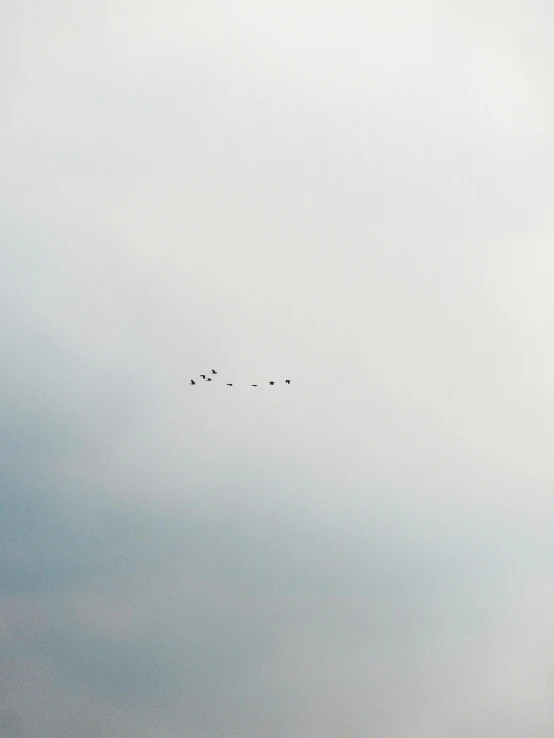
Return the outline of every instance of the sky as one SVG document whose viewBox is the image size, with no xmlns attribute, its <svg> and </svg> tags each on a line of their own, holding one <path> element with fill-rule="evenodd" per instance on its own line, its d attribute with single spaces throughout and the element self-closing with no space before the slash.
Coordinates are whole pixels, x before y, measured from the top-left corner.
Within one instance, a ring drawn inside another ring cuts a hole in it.
<svg viewBox="0 0 554 738">
<path fill-rule="evenodd" d="M 554 344 L 554 98 L 553 9 L 540 0 L 344 0 L 93 2 L 23 0 L 0 9 L 0 342 L 0 736 L 12 738 L 361 738 L 544 738 L 554 732 L 554 558 L 553 528 Z M 213 368 L 220 372 L 210 385 L 197 377 Z"/>
</svg>

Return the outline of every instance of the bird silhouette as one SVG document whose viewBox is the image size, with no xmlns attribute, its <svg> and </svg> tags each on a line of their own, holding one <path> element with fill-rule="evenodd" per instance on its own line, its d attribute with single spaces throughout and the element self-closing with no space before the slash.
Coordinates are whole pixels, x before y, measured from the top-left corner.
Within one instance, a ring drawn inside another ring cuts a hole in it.
<svg viewBox="0 0 554 738">
<path fill-rule="evenodd" d="M 195 385 L 197 383 L 192 379 L 191 378 L 190 383 L 191 385 Z"/>
<path fill-rule="evenodd" d="M 292 380 L 288 379 L 284 381 L 286 382 L 285 383 L 289 384 L 292 382 L 290 381 Z"/>
<path fill-rule="evenodd" d="M 229 383 L 225 386 L 233 386 L 233 384 L 231 383 Z"/>
<path fill-rule="evenodd" d="M 253 387 L 257 387 L 259 385 L 255 384 L 250 385 Z"/>
<path fill-rule="evenodd" d="M 213 373 L 214 375 L 218 373 L 213 369 L 210 371 L 212 371 L 212 375 Z"/>
<path fill-rule="evenodd" d="M 211 380 L 212 382 L 212 378 L 208 377 L 206 381 L 210 382 Z"/>
<path fill-rule="evenodd" d="M 206 375 L 202 374 L 198 376 L 200 376 L 205 380 L 206 379 Z"/>
<path fill-rule="evenodd" d="M 274 385 L 275 383 L 274 381 L 270 381 L 269 384 L 270 385 Z"/>
</svg>

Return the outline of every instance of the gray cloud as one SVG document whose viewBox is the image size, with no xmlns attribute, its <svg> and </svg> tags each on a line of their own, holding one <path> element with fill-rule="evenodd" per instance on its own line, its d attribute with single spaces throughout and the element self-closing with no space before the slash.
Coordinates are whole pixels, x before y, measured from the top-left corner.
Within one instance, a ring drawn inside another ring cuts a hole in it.
<svg viewBox="0 0 554 738">
<path fill-rule="evenodd" d="M 552 369 L 552 55 L 546 37 L 553 13 L 533 3 L 396 2 L 386 11 L 374 3 L 160 3 L 150 6 L 119 1 L 80 7 L 63 1 L 47 12 L 36 2 L 4 10 L 0 43 L 7 65 L 0 101 L 1 198 L 0 331 L 2 342 L 0 461 L 2 472 L 0 532 L 0 735 L 51 736 L 339 736 L 551 735 L 552 627 Z M 189 379 L 213 365 L 236 386 L 188 386 Z"/>
</svg>

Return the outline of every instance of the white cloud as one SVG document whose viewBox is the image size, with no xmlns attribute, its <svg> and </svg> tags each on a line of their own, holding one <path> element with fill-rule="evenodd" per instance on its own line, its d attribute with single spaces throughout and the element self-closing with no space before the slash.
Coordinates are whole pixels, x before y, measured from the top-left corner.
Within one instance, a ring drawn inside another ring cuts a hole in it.
<svg viewBox="0 0 554 738">
<path fill-rule="evenodd" d="M 161 3 L 59 4 L 47 10 L 38 1 L 7 11 L 1 46 L 8 59 L 0 135 L 3 243 L 0 265 L 0 308 L 4 343 L 2 462 L 8 468 L 1 577 L 5 597 L 31 613 L 3 622 L 10 648 L 26 663 L 49 663 L 52 694 L 66 694 L 71 715 L 82 698 L 67 687 L 84 662 L 92 662 L 81 687 L 95 705 L 117 689 L 136 695 L 141 705 L 118 717 L 118 736 L 133 728 L 179 735 L 179 711 L 156 719 L 148 702 L 167 699 L 184 679 L 201 702 L 190 735 L 218 736 L 229 717 L 237 734 L 248 735 L 258 705 L 278 694 L 263 713 L 268 735 L 380 732 L 405 736 L 410 719 L 414 735 L 508 733 L 507 714 L 521 735 L 542 730 L 548 665 L 537 656 L 550 630 L 533 622 L 537 645 L 509 648 L 510 639 L 532 615 L 513 604 L 551 563 L 551 443 L 552 184 L 552 57 L 545 39 L 550 14 L 523 2 L 433 3 L 175 3 Z M 462 617 L 475 617 L 484 629 L 462 656 L 463 630 L 451 604 L 449 578 L 454 581 Z M 496 589 L 488 600 L 482 582 L 505 578 L 514 567 L 521 579 L 508 602 Z M 188 386 L 189 378 L 213 366 L 236 386 Z M 375 598 L 372 575 L 399 588 L 402 604 Z M 195 556 L 184 552 L 175 528 L 197 529 Z M 74 736 L 80 718 L 60 717 L 52 706 L 53 720 Z M 218 653 L 225 662 L 221 700 L 214 700 Z M 202 632 L 201 646 L 179 628 L 184 620 Z M 298 519 L 296 533 L 271 538 L 291 518 Z M 233 689 L 226 681 L 239 661 L 243 680 Z M 150 667 L 161 677 L 152 697 L 146 675 Z M 385 688 L 375 673 L 374 650 L 387 679 Z M 143 664 L 134 675 L 125 682 L 125 664 Z M 426 591 L 425 578 L 436 579 L 437 599 Z M 254 635 L 241 662 L 246 625 Z M 466 723 L 467 704 L 477 705 L 472 725 Z M 371 577 L 364 557 L 375 556 Z M 220 549 L 213 520 L 221 521 Z M 430 680 L 416 681 L 427 665 Z M 31 637 L 41 627 L 43 646 Z M 109 720 L 110 704 L 97 707 Z"/>
</svg>

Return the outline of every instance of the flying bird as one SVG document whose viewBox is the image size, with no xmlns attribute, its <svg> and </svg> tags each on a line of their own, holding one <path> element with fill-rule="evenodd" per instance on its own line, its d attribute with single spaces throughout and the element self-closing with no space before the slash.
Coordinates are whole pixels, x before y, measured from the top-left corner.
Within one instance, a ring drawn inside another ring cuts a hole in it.
<svg viewBox="0 0 554 738">
<path fill-rule="evenodd" d="M 200 376 L 205 380 L 206 379 L 206 375 L 202 374 L 198 376 Z"/>
<path fill-rule="evenodd" d="M 197 383 L 192 379 L 191 378 L 190 383 L 191 385 L 195 385 Z"/>
<path fill-rule="evenodd" d="M 292 380 L 288 379 L 284 381 L 286 382 L 285 383 L 289 384 L 292 382 L 290 381 Z"/>
<path fill-rule="evenodd" d="M 231 383 L 229 383 L 225 386 L 233 386 L 233 384 Z"/>
<path fill-rule="evenodd" d="M 208 377 L 206 381 L 212 381 L 212 378 Z"/>
<path fill-rule="evenodd" d="M 210 371 L 212 371 L 212 375 L 213 373 L 214 375 L 218 373 L 213 369 Z"/>
<path fill-rule="evenodd" d="M 269 384 L 270 385 L 274 385 L 275 383 L 274 381 L 270 381 Z"/>
<path fill-rule="evenodd" d="M 257 387 L 259 385 L 255 384 L 250 385 L 253 387 Z"/>
</svg>

